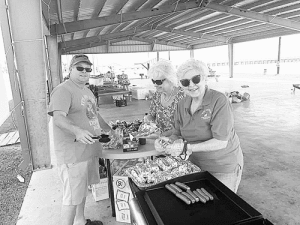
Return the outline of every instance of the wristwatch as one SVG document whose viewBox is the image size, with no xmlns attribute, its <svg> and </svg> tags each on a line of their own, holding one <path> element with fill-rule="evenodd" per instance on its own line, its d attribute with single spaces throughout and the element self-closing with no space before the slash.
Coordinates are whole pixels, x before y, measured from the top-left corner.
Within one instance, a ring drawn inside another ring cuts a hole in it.
<svg viewBox="0 0 300 225">
<path fill-rule="evenodd" d="M 187 151 L 187 145 L 188 143 L 185 139 L 184 143 L 183 150 L 181 154 L 180 153 L 180 158 L 184 160 L 186 160 L 188 158 Z"/>
</svg>

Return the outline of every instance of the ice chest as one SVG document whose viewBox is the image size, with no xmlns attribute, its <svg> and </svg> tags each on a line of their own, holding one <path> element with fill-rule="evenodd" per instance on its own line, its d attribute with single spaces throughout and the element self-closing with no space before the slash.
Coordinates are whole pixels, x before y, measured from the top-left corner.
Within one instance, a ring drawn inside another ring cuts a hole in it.
<svg viewBox="0 0 300 225">
<path fill-rule="evenodd" d="M 146 97 L 149 93 L 149 89 L 141 87 L 133 87 L 132 90 L 132 97 L 135 99 L 139 99 L 137 100 L 143 99 L 147 98 Z"/>
<path fill-rule="evenodd" d="M 184 224 L 191 225 L 257 225 L 273 224 L 263 218 L 262 214 L 255 209 L 219 181 L 208 172 L 201 172 L 184 176 L 173 179 L 142 190 L 138 188 L 129 177 L 129 182 L 132 192 L 141 211 L 144 218 L 148 225 L 180 225 Z M 165 184 L 175 183 L 177 181 L 182 182 L 190 186 L 192 190 L 203 187 L 213 195 L 214 200 L 203 203 L 199 202 L 189 205 L 186 204 L 179 199 L 165 188 Z M 134 212 L 132 212 L 133 223 L 135 217 Z"/>
</svg>

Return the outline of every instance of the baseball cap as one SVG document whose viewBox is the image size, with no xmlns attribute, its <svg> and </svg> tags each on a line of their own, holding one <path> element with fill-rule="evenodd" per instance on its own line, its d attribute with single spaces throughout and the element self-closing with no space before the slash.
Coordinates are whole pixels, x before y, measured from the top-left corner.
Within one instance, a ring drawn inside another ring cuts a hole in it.
<svg viewBox="0 0 300 225">
<path fill-rule="evenodd" d="M 81 55 L 75 55 L 72 59 L 70 63 L 70 67 L 80 62 L 85 62 L 89 64 L 89 65 L 93 65 L 92 64 L 89 59 L 88 56 L 80 54 Z"/>
</svg>

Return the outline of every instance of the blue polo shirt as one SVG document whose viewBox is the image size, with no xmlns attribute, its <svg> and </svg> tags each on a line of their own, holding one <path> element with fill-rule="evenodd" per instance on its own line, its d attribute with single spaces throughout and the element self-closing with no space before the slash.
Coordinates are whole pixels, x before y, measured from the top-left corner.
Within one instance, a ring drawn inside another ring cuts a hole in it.
<svg viewBox="0 0 300 225">
<path fill-rule="evenodd" d="M 179 102 L 175 116 L 175 134 L 188 141 L 188 143 L 193 144 L 200 143 L 214 138 L 219 140 L 228 141 L 226 148 L 210 151 L 193 152 L 189 159 L 192 162 L 197 165 L 203 170 L 211 172 L 228 173 L 233 172 L 238 164 L 242 165 L 243 157 L 239 139 L 234 129 L 234 120 L 232 107 L 226 96 L 222 93 L 206 87 L 206 91 L 203 98 L 202 104 L 197 109 L 193 115 L 191 113 L 190 108 L 192 101 L 191 97 L 187 96 Z"/>
</svg>

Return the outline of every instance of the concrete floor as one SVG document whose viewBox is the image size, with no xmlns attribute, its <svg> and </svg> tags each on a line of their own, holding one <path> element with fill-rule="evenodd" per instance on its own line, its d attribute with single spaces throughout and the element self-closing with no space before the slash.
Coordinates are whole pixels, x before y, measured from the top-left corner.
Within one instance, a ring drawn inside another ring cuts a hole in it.
<svg viewBox="0 0 300 225">
<path fill-rule="evenodd" d="M 238 195 L 240 196 L 275 224 L 282 225 L 300 224 L 300 198 L 299 164 L 300 158 L 300 90 L 296 90 L 295 94 L 291 94 L 292 83 L 300 83 L 300 75 L 237 75 L 230 79 L 223 76 L 218 81 L 209 80 L 209 87 L 222 91 L 234 91 L 247 92 L 251 95 L 250 101 L 233 104 L 235 119 L 235 127 L 240 138 L 245 157 L 245 167 Z M 61 196 L 61 186 L 54 169 L 34 172 L 24 200 L 17 225 L 36 225 L 41 224 L 50 225 L 59 224 Z M 128 106 L 119 108 L 112 105 L 101 105 L 101 112 L 107 120 L 123 119 L 130 121 L 143 117 L 148 108 L 149 102 L 144 100 L 130 102 Z M 90 194 L 87 200 L 86 217 L 93 219 L 100 219 L 106 224 L 119 224 L 111 216 L 111 210 L 109 200 L 95 202 Z M 138 82 L 149 86 L 149 80 L 135 80 Z M 242 88 L 241 85 L 248 85 L 248 88 Z"/>
</svg>

